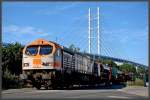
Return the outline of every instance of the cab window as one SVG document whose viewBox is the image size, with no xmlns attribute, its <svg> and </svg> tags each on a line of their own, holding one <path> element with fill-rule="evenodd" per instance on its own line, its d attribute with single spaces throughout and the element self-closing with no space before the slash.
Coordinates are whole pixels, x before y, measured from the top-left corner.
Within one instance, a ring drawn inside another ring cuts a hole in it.
<svg viewBox="0 0 150 100">
<path fill-rule="evenodd" d="M 48 45 L 44 45 L 46 46 L 40 46 L 40 50 L 39 54 L 42 55 L 47 55 L 51 53 L 52 53 L 52 48 L 53 50 L 52 46 Z"/>
<path fill-rule="evenodd" d="M 32 56 L 37 54 L 38 52 L 38 46 L 30 46 L 26 48 L 26 52 L 25 52 L 27 55 L 31 55 Z"/>
</svg>

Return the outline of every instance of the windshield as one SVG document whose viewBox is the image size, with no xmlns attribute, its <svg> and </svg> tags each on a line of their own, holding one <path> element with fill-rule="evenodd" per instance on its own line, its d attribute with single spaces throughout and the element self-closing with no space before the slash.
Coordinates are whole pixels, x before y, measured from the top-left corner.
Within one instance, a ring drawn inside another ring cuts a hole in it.
<svg viewBox="0 0 150 100">
<path fill-rule="evenodd" d="M 44 55 L 50 54 L 52 51 L 52 46 L 48 45 L 44 45 L 46 46 L 40 46 L 40 50 L 39 54 Z"/>
<path fill-rule="evenodd" d="M 38 51 L 38 46 L 30 46 L 29 48 L 28 46 L 25 53 L 28 55 L 36 55 Z"/>
</svg>

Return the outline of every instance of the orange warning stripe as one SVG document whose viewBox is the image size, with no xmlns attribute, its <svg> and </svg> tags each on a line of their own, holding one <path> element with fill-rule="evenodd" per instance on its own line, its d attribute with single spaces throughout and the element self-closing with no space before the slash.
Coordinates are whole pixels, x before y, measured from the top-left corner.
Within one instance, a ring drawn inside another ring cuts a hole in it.
<svg viewBox="0 0 150 100">
<path fill-rule="evenodd" d="M 41 59 L 33 59 L 33 64 L 36 65 L 40 65 L 41 63 Z"/>
<path fill-rule="evenodd" d="M 54 67 L 61 67 L 61 62 L 59 61 L 55 61 L 54 63 Z"/>
</svg>

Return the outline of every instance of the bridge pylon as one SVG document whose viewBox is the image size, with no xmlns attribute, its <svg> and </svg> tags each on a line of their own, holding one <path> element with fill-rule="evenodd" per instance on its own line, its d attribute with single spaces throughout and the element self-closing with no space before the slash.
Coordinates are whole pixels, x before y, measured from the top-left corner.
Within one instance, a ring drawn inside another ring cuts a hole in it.
<svg viewBox="0 0 150 100">
<path fill-rule="evenodd" d="M 91 46 L 92 42 L 91 40 L 94 39 L 92 38 L 97 39 L 97 53 L 99 56 L 100 57 L 101 50 L 100 49 L 100 32 L 99 23 L 100 25 L 99 18 L 99 7 L 97 7 L 97 17 L 96 18 L 92 18 L 91 15 L 91 10 L 89 7 L 88 16 L 88 48 L 89 46 L 88 51 L 90 55 L 92 52 L 92 44 Z M 94 34 L 95 33 L 95 29 L 96 29 L 97 33 L 97 36 L 93 37 L 92 34 L 93 33 Z M 95 28 L 94 27 L 95 23 L 91 23 L 94 22 L 96 19 L 97 23 L 97 27 Z"/>
</svg>

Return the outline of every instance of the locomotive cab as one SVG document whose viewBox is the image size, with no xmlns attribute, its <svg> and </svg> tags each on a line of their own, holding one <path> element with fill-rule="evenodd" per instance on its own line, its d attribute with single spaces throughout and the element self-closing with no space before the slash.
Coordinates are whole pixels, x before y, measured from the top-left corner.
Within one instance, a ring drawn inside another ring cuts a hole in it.
<svg viewBox="0 0 150 100">
<path fill-rule="evenodd" d="M 35 41 L 26 46 L 23 50 L 22 71 L 23 70 L 21 77 L 21 78 L 25 80 L 33 85 L 37 84 L 37 81 L 35 80 L 40 80 L 40 84 L 45 84 L 55 76 L 56 72 L 56 70 L 60 70 L 62 66 L 61 63 L 62 56 L 61 55 L 61 47 L 58 45 L 52 42 L 46 41 L 42 39 L 39 39 Z M 35 86 L 38 88 L 40 88 L 40 86 Z M 46 80 L 47 80 L 46 83 L 43 82 Z"/>
</svg>

